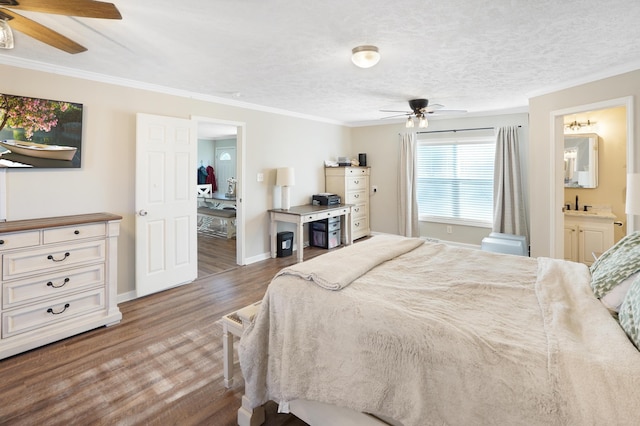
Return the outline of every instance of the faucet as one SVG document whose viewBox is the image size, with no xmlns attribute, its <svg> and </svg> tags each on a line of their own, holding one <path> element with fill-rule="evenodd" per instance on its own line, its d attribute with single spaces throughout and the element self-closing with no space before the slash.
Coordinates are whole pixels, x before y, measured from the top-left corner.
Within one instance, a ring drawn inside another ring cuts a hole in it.
<svg viewBox="0 0 640 426">
<path fill-rule="evenodd" d="M 576 195 L 575 202 L 575 210 L 579 210 L 578 195 Z"/>
</svg>

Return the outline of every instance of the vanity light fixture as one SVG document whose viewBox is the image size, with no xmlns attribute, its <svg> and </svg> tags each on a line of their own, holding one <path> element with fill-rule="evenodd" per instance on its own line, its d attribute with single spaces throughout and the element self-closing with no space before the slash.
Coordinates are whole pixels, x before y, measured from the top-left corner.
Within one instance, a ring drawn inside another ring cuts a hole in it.
<svg viewBox="0 0 640 426">
<path fill-rule="evenodd" d="M 579 122 L 575 120 L 570 123 L 566 124 L 565 125 L 565 130 L 571 131 L 574 132 L 579 132 L 584 130 L 587 131 L 593 131 L 593 126 L 597 123 L 595 122 L 590 122 L 592 121 L 588 120 L 585 122 Z"/>
<path fill-rule="evenodd" d="M 9 17 L 1 12 L 0 13 L 0 48 L 5 49 L 10 49 L 14 48 L 14 40 L 12 31 L 7 21 Z"/>
<path fill-rule="evenodd" d="M 376 46 L 368 45 L 362 45 L 352 49 L 352 62 L 357 66 L 361 68 L 369 68 L 375 66 L 379 62 L 380 58 L 380 54 L 378 49 Z"/>
</svg>

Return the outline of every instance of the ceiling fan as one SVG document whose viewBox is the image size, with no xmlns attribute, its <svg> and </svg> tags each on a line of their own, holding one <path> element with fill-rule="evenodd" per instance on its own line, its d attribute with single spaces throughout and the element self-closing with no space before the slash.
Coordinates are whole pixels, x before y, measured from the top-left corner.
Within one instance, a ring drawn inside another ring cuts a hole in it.
<svg viewBox="0 0 640 426">
<path fill-rule="evenodd" d="M 107 19 L 123 19 L 115 4 L 92 0 L 0 0 L 0 21 L 5 21 L 4 24 L 9 23 L 10 27 L 40 41 L 56 48 L 72 54 L 80 53 L 87 50 L 85 47 L 49 28 L 15 12 L 13 10 L 21 10 L 80 17 Z"/>
<path fill-rule="evenodd" d="M 395 112 L 400 114 L 384 117 L 385 119 L 394 118 L 402 116 L 407 116 L 408 118 L 406 123 L 406 127 L 414 127 L 414 122 L 413 117 L 418 118 L 418 127 L 426 128 L 428 125 L 427 115 L 432 115 L 436 113 L 440 114 L 445 113 L 463 113 L 467 111 L 463 110 L 441 110 L 445 106 L 438 104 L 429 105 L 429 99 L 413 99 L 408 101 L 411 111 L 381 110 L 381 112 Z"/>
</svg>

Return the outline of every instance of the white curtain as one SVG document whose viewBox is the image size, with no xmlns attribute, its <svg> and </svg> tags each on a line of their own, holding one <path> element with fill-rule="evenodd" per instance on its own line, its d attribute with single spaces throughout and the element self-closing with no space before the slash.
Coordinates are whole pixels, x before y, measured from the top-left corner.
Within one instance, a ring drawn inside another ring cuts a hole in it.
<svg viewBox="0 0 640 426">
<path fill-rule="evenodd" d="M 399 201 L 398 206 L 399 228 L 399 234 L 409 237 L 419 237 L 418 212 L 418 207 L 416 195 L 416 156 L 415 152 L 416 148 L 415 137 L 415 133 L 408 133 L 401 134 L 400 153 L 400 158 L 398 182 L 398 187 Z"/>
<path fill-rule="evenodd" d="M 525 236 L 529 240 L 526 218 L 525 205 L 519 154 L 518 131 L 518 126 L 506 126 L 498 129 L 496 143 L 496 150 L 494 176 L 494 209 L 493 232 L 504 233 Z"/>
</svg>

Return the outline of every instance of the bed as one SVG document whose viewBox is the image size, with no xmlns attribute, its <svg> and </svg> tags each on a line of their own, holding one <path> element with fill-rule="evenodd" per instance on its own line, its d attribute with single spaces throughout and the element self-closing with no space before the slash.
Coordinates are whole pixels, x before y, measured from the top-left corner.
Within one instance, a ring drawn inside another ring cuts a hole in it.
<svg viewBox="0 0 640 426">
<path fill-rule="evenodd" d="M 380 235 L 279 271 L 269 286 L 253 323 L 245 330 L 239 345 L 239 358 L 245 381 L 245 394 L 239 416 L 239 424 L 258 424 L 250 412 L 269 400 L 277 401 L 285 413 L 301 403 L 321 404 L 319 424 L 348 424 L 322 422 L 323 416 L 344 410 L 403 425 L 538 425 L 637 424 L 640 412 L 640 353 L 634 344 L 637 330 L 624 329 L 592 288 L 592 272 L 586 265 L 556 259 L 513 256 L 388 235 Z M 640 279 L 624 296 L 625 321 L 640 322 Z M 605 281 L 611 272 L 601 265 L 600 274 Z"/>
</svg>

